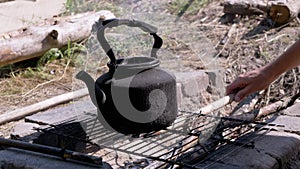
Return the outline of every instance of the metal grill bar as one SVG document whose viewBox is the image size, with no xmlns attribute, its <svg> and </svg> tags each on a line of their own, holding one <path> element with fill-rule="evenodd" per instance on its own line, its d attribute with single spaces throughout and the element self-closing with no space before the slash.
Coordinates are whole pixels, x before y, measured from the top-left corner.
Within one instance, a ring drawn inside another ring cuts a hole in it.
<svg viewBox="0 0 300 169">
<path fill-rule="evenodd" d="M 88 137 L 75 137 L 69 134 L 64 134 L 55 130 L 51 130 L 59 127 L 59 124 L 50 125 L 50 128 L 41 129 L 37 129 L 38 131 L 46 133 L 51 132 L 58 135 L 74 139 L 96 146 L 100 148 L 104 148 L 153 160 L 159 162 L 155 167 L 160 167 L 169 165 L 169 167 L 176 165 L 189 168 L 206 168 L 212 165 L 222 158 L 212 161 L 210 165 L 206 163 L 208 158 L 212 157 L 225 152 L 231 153 L 233 147 L 250 146 L 251 139 L 247 141 L 239 138 L 245 136 L 251 136 L 251 134 L 255 133 L 254 129 L 260 130 L 261 127 L 268 125 L 275 126 L 272 124 L 261 122 L 255 122 L 229 117 L 223 117 L 204 115 L 181 111 L 178 117 L 172 126 L 158 134 L 157 132 L 141 134 L 140 137 L 136 138 L 107 130 L 102 126 L 98 120 L 95 112 L 90 112 L 77 118 L 86 129 L 86 133 Z M 199 138 L 201 138 L 206 131 L 212 130 L 215 129 L 209 138 L 207 138 L 206 142 L 199 142 Z M 197 126 L 192 126 L 193 119 L 204 118 L 204 123 Z M 218 123 L 218 128 L 211 122 Z M 72 130 L 72 127 L 64 129 L 67 130 Z M 205 118 L 209 118 L 208 122 L 205 121 Z M 71 122 L 75 121 L 74 119 L 70 119 Z M 238 133 L 238 136 L 233 134 Z"/>
</svg>

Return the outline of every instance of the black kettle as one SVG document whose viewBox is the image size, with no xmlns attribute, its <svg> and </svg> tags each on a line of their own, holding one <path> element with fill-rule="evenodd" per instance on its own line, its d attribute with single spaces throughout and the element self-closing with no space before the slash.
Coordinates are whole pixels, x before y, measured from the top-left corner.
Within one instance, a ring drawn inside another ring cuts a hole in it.
<svg viewBox="0 0 300 169">
<path fill-rule="evenodd" d="M 90 75 L 81 70 L 76 76 L 76 78 L 84 81 L 88 88 L 91 99 L 94 104 L 98 109 L 98 117 L 103 117 L 99 121 L 105 123 L 107 127 L 123 134 L 135 134 L 146 133 L 163 129 L 171 125 L 177 117 L 177 106 L 176 83 L 175 76 L 171 73 L 159 67 L 160 62 L 157 58 L 157 51 L 162 45 L 163 41 L 157 34 L 157 28 L 149 24 L 140 21 L 123 19 L 100 20 L 94 24 L 97 30 L 97 38 L 110 60 L 107 64 L 109 71 L 98 78 L 95 83 Z M 151 53 L 151 57 L 129 57 L 117 59 L 114 54 L 104 35 L 105 28 L 112 28 L 121 25 L 125 25 L 131 27 L 137 27 L 153 36 L 154 40 L 154 44 Z"/>
</svg>

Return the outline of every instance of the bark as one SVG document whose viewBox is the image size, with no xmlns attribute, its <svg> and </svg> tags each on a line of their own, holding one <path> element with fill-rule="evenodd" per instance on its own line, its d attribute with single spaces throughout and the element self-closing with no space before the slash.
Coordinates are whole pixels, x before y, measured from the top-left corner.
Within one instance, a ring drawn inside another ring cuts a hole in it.
<svg viewBox="0 0 300 169">
<path fill-rule="evenodd" d="M 281 25 L 287 23 L 295 18 L 299 16 L 300 10 L 300 1 L 298 0 L 244 0 L 227 0 L 223 3 L 224 9 L 224 13 L 229 14 L 251 15 L 263 14 L 267 14 L 275 23 Z"/>
<path fill-rule="evenodd" d="M 101 11 L 97 12 L 91 12 L 65 17 L 56 17 L 46 20 L 43 25 L 26 27 L 20 30 L 13 31 L 2 34 L 0 34 L 0 66 L 1 66 L 21 61 L 41 56 L 43 53 L 52 48 L 59 48 L 67 45 L 68 41 L 74 42 L 82 40 L 86 38 L 90 35 L 92 29 L 92 25 L 98 20 L 100 16 L 104 16 L 107 19 L 114 18 L 114 16 L 111 12 L 107 11 Z"/>
<path fill-rule="evenodd" d="M 265 14 L 263 13 L 267 12 L 267 5 L 266 1 L 268 0 L 225 0 L 223 4 L 223 9 L 224 13 L 229 14 L 234 14 L 247 15 L 260 14 Z"/>
</svg>

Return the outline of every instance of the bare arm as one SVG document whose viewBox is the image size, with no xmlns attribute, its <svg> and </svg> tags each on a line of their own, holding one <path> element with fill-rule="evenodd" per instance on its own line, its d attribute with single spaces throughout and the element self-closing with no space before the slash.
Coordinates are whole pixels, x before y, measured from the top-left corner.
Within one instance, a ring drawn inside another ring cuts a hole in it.
<svg viewBox="0 0 300 169">
<path fill-rule="evenodd" d="M 300 65 L 300 38 L 299 40 L 295 42 L 292 46 L 288 48 L 286 52 L 285 52 L 279 57 L 268 65 L 266 66 L 264 71 L 265 71 L 270 75 L 275 77 L 271 77 L 275 80 L 278 76 L 287 71 L 299 65 Z"/>
<path fill-rule="evenodd" d="M 300 39 L 299 39 L 274 61 L 261 68 L 250 71 L 240 75 L 228 86 L 227 85 L 226 90 L 227 94 L 236 93 L 234 100 L 239 101 L 248 95 L 252 93 L 266 88 L 279 76 L 283 73 L 299 65 L 300 65 Z"/>
</svg>

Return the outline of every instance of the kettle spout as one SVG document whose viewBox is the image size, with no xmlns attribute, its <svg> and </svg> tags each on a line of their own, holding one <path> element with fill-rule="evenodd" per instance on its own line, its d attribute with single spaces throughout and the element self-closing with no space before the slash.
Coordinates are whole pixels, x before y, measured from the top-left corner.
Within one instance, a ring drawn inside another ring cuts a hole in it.
<svg viewBox="0 0 300 169">
<path fill-rule="evenodd" d="M 98 106 L 95 93 L 95 82 L 93 78 L 86 72 L 85 71 L 81 71 L 77 73 L 75 77 L 78 79 L 83 81 L 87 87 L 89 92 L 89 94 L 93 104 L 97 107 L 98 107 Z"/>
</svg>

